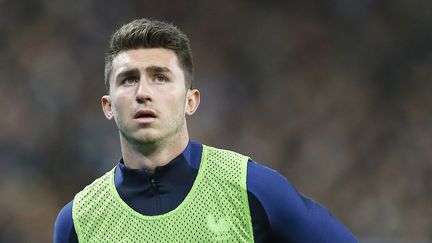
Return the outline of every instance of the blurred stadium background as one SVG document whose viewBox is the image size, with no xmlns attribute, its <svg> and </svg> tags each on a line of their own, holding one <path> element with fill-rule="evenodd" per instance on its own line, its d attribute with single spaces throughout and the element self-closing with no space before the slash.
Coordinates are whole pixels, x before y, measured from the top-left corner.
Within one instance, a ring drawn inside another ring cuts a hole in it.
<svg viewBox="0 0 432 243">
<path fill-rule="evenodd" d="M 100 97 L 104 94 L 103 75 L 103 54 L 110 34 L 119 26 L 135 18 L 150 17 L 173 22 L 189 35 L 194 53 L 196 86 L 202 91 L 202 104 L 196 115 L 189 120 L 189 128 L 193 138 L 201 142 L 250 154 L 255 160 L 278 170 L 297 186 L 298 190 L 321 202 L 349 227 L 362 242 L 432 242 L 432 99 L 432 2 L 395 0 L 266 1 L 227 0 L 215 1 L 64 1 L 32 0 L 22 1 L 0 0 L 0 242 L 48 242 L 52 240 L 53 226 L 58 211 L 85 185 L 115 165 L 121 154 L 115 125 L 104 118 L 100 106 Z"/>
</svg>

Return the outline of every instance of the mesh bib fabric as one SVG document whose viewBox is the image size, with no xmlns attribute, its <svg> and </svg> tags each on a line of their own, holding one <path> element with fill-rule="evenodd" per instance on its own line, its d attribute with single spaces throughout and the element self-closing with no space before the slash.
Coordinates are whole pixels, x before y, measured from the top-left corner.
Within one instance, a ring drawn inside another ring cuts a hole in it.
<svg viewBox="0 0 432 243">
<path fill-rule="evenodd" d="M 80 242 L 253 242 L 253 234 L 246 187 L 247 162 L 249 158 L 234 152 L 214 148 L 203 145 L 203 151 L 199 171 L 192 188 L 182 203 L 175 209 L 165 214 L 154 216 L 145 216 L 133 210 L 121 199 L 115 187 L 114 180 L 114 169 L 102 176 L 76 195 L 74 199 L 72 212 L 74 225 Z"/>
</svg>

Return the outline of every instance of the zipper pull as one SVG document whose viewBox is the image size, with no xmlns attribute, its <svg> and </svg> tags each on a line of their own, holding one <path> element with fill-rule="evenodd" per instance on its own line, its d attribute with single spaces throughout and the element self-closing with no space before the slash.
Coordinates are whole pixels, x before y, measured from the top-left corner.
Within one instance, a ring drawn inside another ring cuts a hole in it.
<svg viewBox="0 0 432 243">
<path fill-rule="evenodd" d="M 156 179 L 155 178 L 151 178 L 150 180 L 150 184 L 152 188 L 152 189 L 157 190 Z"/>
</svg>

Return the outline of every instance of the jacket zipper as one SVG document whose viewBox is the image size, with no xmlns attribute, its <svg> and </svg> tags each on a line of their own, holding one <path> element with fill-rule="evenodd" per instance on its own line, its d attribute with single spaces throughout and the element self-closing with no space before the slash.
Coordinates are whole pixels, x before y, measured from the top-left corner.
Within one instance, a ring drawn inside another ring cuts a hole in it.
<svg viewBox="0 0 432 243">
<path fill-rule="evenodd" d="M 150 185 L 152 189 L 153 193 L 155 197 L 156 203 L 156 210 L 157 214 L 161 214 L 160 205 L 160 199 L 158 191 L 157 182 L 155 178 L 151 178 L 150 181 Z"/>
</svg>

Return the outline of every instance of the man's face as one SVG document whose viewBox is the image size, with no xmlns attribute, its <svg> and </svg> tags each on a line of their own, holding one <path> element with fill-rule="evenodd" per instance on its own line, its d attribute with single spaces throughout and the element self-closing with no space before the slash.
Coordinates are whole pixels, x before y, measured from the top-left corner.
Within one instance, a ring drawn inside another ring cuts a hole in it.
<svg viewBox="0 0 432 243">
<path fill-rule="evenodd" d="M 101 98 L 104 112 L 108 119 L 114 119 L 122 136 L 128 141 L 134 143 L 151 143 L 159 141 L 171 141 L 183 133 L 187 132 L 185 114 L 190 115 L 194 113 L 199 103 L 199 92 L 195 90 L 187 90 L 185 85 L 184 74 L 178 63 L 177 55 L 170 49 L 156 48 L 137 49 L 120 52 L 112 61 L 112 71 L 110 77 L 110 94 Z"/>
</svg>

